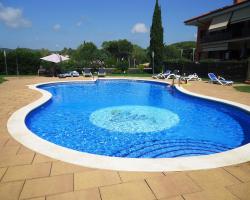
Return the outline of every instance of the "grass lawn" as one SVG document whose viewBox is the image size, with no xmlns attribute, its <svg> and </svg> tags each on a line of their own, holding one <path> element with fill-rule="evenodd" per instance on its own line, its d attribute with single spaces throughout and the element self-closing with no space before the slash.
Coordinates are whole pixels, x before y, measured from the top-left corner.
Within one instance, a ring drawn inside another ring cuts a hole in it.
<svg viewBox="0 0 250 200">
<path fill-rule="evenodd" d="M 235 89 L 241 92 L 245 92 L 250 93 L 250 85 L 246 86 L 234 86 Z"/>
<path fill-rule="evenodd" d="M 4 78 L 1 74 L 0 76 L 0 84 L 5 81 L 7 80 L 5 79 Z"/>
<path fill-rule="evenodd" d="M 130 77 L 150 77 L 153 75 L 151 74 L 144 73 L 138 74 L 126 74 L 120 73 L 122 74 L 108 74 L 108 76 L 114 76 L 115 78 L 115 76 Z"/>
</svg>

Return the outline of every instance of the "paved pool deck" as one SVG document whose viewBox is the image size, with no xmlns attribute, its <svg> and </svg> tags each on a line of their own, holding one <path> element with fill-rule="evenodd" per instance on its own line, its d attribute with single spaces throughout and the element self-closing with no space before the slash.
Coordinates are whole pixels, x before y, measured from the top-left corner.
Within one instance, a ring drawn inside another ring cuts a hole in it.
<svg viewBox="0 0 250 200">
<path fill-rule="evenodd" d="M 208 170 L 202 170 L 182 172 L 169 172 L 153 173 L 110 171 L 87 168 L 69 164 L 52 159 L 32 151 L 26 148 L 11 138 L 6 127 L 7 121 L 13 112 L 20 108 L 41 97 L 41 93 L 28 89 L 27 85 L 43 82 L 54 81 L 58 81 L 58 78 L 33 77 L 21 77 L 17 78 L 11 77 L 5 82 L 0 85 L 0 200 L 30 199 L 35 200 L 124 200 L 184 200 L 218 200 L 223 199 L 227 200 L 236 199 L 240 199 L 245 200 L 250 199 L 250 162 L 232 166 Z M 211 84 L 204 82 L 192 82 L 187 85 L 183 85 L 184 88 L 190 91 L 210 96 L 226 99 L 248 105 L 250 105 L 250 93 L 242 93 L 237 91 L 230 86 L 223 86 Z M 75 80 L 84 78 L 69 78 Z"/>
</svg>

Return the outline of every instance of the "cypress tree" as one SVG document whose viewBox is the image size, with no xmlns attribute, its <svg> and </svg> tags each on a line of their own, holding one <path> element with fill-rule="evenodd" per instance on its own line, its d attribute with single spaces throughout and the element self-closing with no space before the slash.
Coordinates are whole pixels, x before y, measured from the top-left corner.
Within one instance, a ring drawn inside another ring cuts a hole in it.
<svg viewBox="0 0 250 200">
<path fill-rule="evenodd" d="M 160 72 L 162 71 L 163 57 L 164 44 L 163 43 L 163 31 L 161 13 L 161 9 L 159 5 L 158 0 L 156 0 L 156 2 L 153 16 L 151 29 L 150 32 L 150 50 L 151 66 L 153 66 L 153 63 L 152 52 L 154 52 L 154 66 L 155 72 Z"/>
</svg>

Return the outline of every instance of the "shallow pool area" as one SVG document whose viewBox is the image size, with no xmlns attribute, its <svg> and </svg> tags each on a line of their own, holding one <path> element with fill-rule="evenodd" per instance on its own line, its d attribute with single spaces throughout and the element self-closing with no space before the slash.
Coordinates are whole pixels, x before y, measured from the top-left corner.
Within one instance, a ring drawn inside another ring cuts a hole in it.
<svg viewBox="0 0 250 200">
<path fill-rule="evenodd" d="M 123 106 L 109 107 L 95 111 L 90 116 L 90 122 L 97 126 L 102 128 L 114 132 L 129 133 L 133 134 L 134 133 L 141 133 L 156 132 L 171 128 L 179 123 L 179 119 L 178 115 L 168 110 L 149 106 L 135 106 L 129 105 L 131 106 Z"/>
<path fill-rule="evenodd" d="M 45 90 L 51 93 L 52 97 L 49 101 L 30 112 L 25 120 L 27 127 L 38 136 L 57 145 L 78 151 L 92 154 L 115 157 L 128 158 L 168 158 L 207 155 L 226 151 L 249 143 L 250 139 L 250 117 L 249 113 L 243 110 L 232 106 L 187 95 L 164 83 L 160 83 L 147 81 L 117 80 L 98 80 L 94 82 L 85 82 L 55 83 L 40 85 L 39 89 Z"/>
</svg>

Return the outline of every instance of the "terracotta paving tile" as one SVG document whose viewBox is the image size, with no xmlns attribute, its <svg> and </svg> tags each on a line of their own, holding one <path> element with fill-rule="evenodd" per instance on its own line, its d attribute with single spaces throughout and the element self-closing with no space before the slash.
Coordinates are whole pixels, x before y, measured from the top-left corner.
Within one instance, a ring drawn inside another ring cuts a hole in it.
<svg viewBox="0 0 250 200">
<path fill-rule="evenodd" d="M 151 177 L 160 176 L 164 176 L 164 174 L 159 172 L 160 173 L 153 173 L 137 172 L 119 172 L 121 178 L 123 182 L 125 182 L 144 179 Z"/>
<path fill-rule="evenodd" d="M 60 194 L 51 196 L 47 196 L 46 199 L 47 200 L 101 200 L 99 190 L 97 188 L 93 188 L 93 189 L 79 191 L 75 191 L 73 192 Z"/>
<path fill-rule="evenodd" d="M 0 168 L 0 181 L 2 177 L 5 173 L 7 169 L 8 168 Z"/>
<path fill-rule="evenodd" d="M 39 198 L 26 199 L 24 200 L 46 200 L 45 197 L 37 197 Z"/>
<path fill-rule="evenodd" d="M 246 182 L 248 183 L 243 183 L 231 186 L 228 186 L 227 189 L 233 194 L 238 197 L 242 200 L 249 200 L 250 198 L 250 182 Z"/>
<path fill-rule="evenodd" d="M 3 147 L 8 140 L 7 138 L 1 137 L 0 138 L 0 149 Z"/>
<path fill-rule="evenodd" d="M 16 200 L 18 199 L 24 183 L 24 181 L 20 181 L 18 182 L 2 183 L 0 185 L 0 199 L 3 200 Z"/>
<path fill-rule="evenodd" d="M 147 179 L 147 182 L 151 188 L 158 199 L 164 198 L 168 198 L 183 194 L 196 192 L 201 191 L 201 188 L 194 183 L 191 178 L 190 178 L 184 173 L 170 173 L 163 177 L 159 177 L 151 178 Z"/>
<path fill-rule="evenodd" d="M 226 167 L 223 168 L 230 173 L 235 176 L 239 179 L 244 182 L 250 181 L 250 163 L 248 162 L 249 163 L 245 163 L 243 164 L 237 165 Z"/>
<path fill-rule="evenodd" d="M 33 163 L 37 163 L 50 162 L 57 161 L 54 159 L 49 157 L 36 153 Z"/>
<path fill-rule="evenodd" d="M 16 155 L 16 154 L 18 151 L 20 147 L 21 146 L 4 146 L 0 151 L 0 156 L 2 156 L 7 155 L 5 156 L 10 155 L 8 156 Z"/>
<path fill-rule="evenodd" d="M 52 163 L 51 176 L 63 174 L 78 172 L 82 172 L 86 171 L 95 170 L 93 169 L 84 167 L 71 164 L 65 163 L 66 162 L 57 161 Z"/>
<path fill-rule="evenodd" d="M 73 191 L 73 176 L 72 174 L 69 174 L 65 175 L 57 176 L 42 178 L 27 180 L 21 193 L 21 199 L 25 199 L 43 196 L 54 194 L 69 192 Z"/>
<path fill-rule="evenodd" d="M 217 188 L 219 189 L 207 190 L 195 193 L 189 194 L 187 194 L 183 195 L 185 200 L 239 200 L 238 198 L 224 188 Z"/>
<path fill-rule="evenodd" d="M 247 93 L 239 92 L 232 87 L 225 87 L 220 85 L 214 84 L 209 84 L 205 82 L 192 82 L 191 85 L 182 85 L 190 91 L 193 92 L 210 96 L 212 96 L 216 97 L 233 101 L 248 105 L 250 105 L 249 99 L 250 95 L 249 93 Z"/>
<path fill-rule="evenodd" d="M 11 156 L 7 155 L 3 156 L 0 157 L 0 167 L 12 166 L 19 165 L 31 164 L 32 161 L 34 157 L 34 153 L 32 153 L 30 154 L 15 155 Z"/>
<path fill-rule="evenodd" d="M 0 100 L 0 108 L 1 112 L 0 117 L 0 178 L 5 179 L 15 179 L 20 176 L 23 178 L 36 177 L 36 179 L 22 181 L 0 183 L 0 200 L 17 199 L 21 192 L 21 198 L 32 200 L 45 200 L 45 198 L 60 199 L 78 199 L 86 195 L 86 199 L 91 199 L 93 194 L 93 199 L 99 198 L 97 188 L 85 190 L 73 191 L 74 179 L 73 181 L 73 172 L 75 172 L 75 188 L 84 188 L 101 186 L 100 189 L 103 200 L 112 200 L 155 199 L 154 195 L 151 190 L 155 193 L 160 200 L 181 200 L 182 196 L 188 199 L 206 200 L 215 199 L 235 199 L 237 197 L 243 199 L 250 199 L 250 180 L 249 163 L 233 166 L 217 169 L 183 173 L 166 173 L 166 177 L 162 176 L 157 176 L 157 173 L 148 174 L 146 173 L 132 173 L 120 172 L 120 176 L 123 181 L 133 181 L 120 184 L 120 179 L 117 172 L 111 171 L 97 171 L 99 170 L 88 171 L 77 166 L 66 164 L 57 164 L 52 167 L 52 177 L 37 178 L 38 174 L 43 173 L 47 175 L 47 168 L 42 166 L 53 163 L 58 163 L 53 159 L 37 153 L 34 159 L 34 153 L 20 144 L 10 137 L 6 129 L 7 119 L 14 111 L 41 96 L 39 93 L 29 90 L 25 85 L 37 82 L 56 80 L 55 79 L 31 77 L 33 78 L 10 78 L 11 80 L 0 85 L 0 93 L 4 96 Z M 206 95 L 210 95 L 231 100 L 250 105 L 250 94 L 237 92 L 231 87 L 224 87 L 200 82 L 187 85 L 188 90 Z M 29 170 L 28 168 L 20 165 L 30 165 L 33 159 L 40 170 L 35 167 Z M 146 179 L 151 188 L 150 189 L 145 181 L 134 181 L 138 179 Z M 10 171 L 6 171 L 6 166 L 14 166 L 9 168 Z M 20 174 L 17 173 L 18 169 L 22 170 Z M 62 175 L 59 174 L 72 173 L 72 174 Z M 241 184 L 239 180 L 246 182 Z M 226 186 L 226 191 L 223 187 Z M 21 148 L 16 152 L 19 147 Z"/>
<path fill-rule="evenodd" d="M 117 172 L 112 171 L 98 170 L 93 170 L 95 171 L 90 171 L 79 173 L 75 173 L 74 176 L 74 190 L 79 190 L 83 189 L 96 187 L 109 185 L 116 184 L 121 182 L 119 176 Z"/>
<path fill-rule="evenodd" d="M 235 184 L 240 183 L 240 181 L 221 168 L 217 168 L 219 169 L 204 170 L 188 172 L 188 175 L 199 185 L 204 189 L 215 189 L 219 187 L 222 187 Z"/>
<path fill-rule="evenodd" d="M 17 154 L 24 154 L 33 152 L 33 151 L 21 145 L 21 146 L 18 151 Z"/>
<path fill-rule="evenodd" d="M 51 167 L 51 163 L 42 163 L 38 164 L 28 165 L 23 165 L 19 166 L 9 167 L 2 180 L 4 182 L 10 181 L 21 180 L 27 179 L 44 177 L 49 176 Z"/>
<path fill-rule="evenodd" d="M 14 139 L 10 138 L 5 145 L 6 146 L 20 146 L 20 143 L 18 142 Z"/>
<path fill-rule="evenodd" d="M 100 189 L 101 195 L 102 200 L 141 200 L 139 199 L 146 200 L 152 200 L 156 199 L 152 192 L 148 186 L 145 181 L 136 181 L 134 182 L 130 182 L 119 184 L 114 185 L 110 186 L 101 187 Z"/>
<path fill-rule="evenodd" d="M 161 199 L 159 200 L 184 200 L 181 196 L 178 196 L 174 197 Z"/>
</svg>

